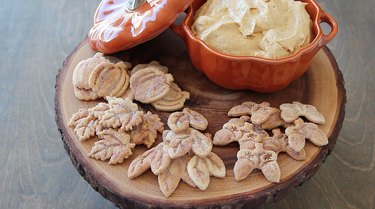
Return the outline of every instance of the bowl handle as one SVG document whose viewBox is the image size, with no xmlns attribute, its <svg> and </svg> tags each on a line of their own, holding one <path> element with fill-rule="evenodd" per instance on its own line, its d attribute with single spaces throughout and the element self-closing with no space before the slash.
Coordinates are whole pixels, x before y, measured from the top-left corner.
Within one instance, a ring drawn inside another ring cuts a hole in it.
<svg viewBox="0 0 375 209">
<path fill-rule="evenodd" d="M 330 33 L 326 35 L 324 33 L 323 36 L 323 45 L 326 44 L 332 40 L 336 35 L 338 31 L 338 25 L 334 18 L 332 16 L 327 13 L 325 13 L 324 10 L 321 16 L 320 23 L 324 22 L 328 24 L 329 25 L 331 29 Z"/>
<path fill-rule="evenodd" d="M 180 25 L 178 25 L 174 23 L 171 24 L 170 27 L 172 31 L 173 31 L 185 41 L 186 35 L 186 34 L 183 28 L 183 25 L 187 17 L 187 14 L 185 18 Z M 188 7 L 188 10 L 183 13 L 188 14 L 190 10 Z"/>
<path fill-rule="evenodd" d="M 185 32 L 184 32 L 182 24 L 180 25 L 178 25 L 174 23 L 173 22 L 170 26 L 170 27 L 172 30 L 173 31 L 184 40 L 185 40 Z"/>
</svg>

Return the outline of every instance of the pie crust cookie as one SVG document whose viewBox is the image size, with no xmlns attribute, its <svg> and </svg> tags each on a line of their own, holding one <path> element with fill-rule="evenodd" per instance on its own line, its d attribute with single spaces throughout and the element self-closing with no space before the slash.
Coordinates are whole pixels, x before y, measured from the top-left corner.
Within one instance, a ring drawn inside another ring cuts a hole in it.
<svg viewBox="0 0 375 209">
<path fill-rule="evenodd" d="M 133 93 L 136 100 L 146 104 L 154 102 L 160 99 L 165 96 L 168 92 L 171 84 L 174 80 L 172 74 L 166 74 L 154 67 L 147 67 L 133 74 L 130 79 L 130 87 Z"/>
</svg>

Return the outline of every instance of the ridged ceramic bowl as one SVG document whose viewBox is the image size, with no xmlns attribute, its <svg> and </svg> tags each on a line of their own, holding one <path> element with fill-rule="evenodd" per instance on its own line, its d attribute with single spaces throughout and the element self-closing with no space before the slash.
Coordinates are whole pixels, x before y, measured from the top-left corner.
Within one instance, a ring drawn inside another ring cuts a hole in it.
<svg viewBox="0 0 375 209">
<path fill-rule="evenodd" d="M 251 56 L 234 56 L 221 53 L 208 46 L 205 42 L 196 37 L 192 32 L 191 27 L 194 22 L 195 13 L 207 0 L 195 0 L 188 9 L 186 18 L 181 25 L 172 25 L 171 29 L 183 39 L 186 45 L 191 60 L 195 67 L 204 73 L 213 82 L 225 88 L 238 90 L 241 89 L 247 89 L 259 92 L 273 92 L 285 88 L 294 80 L 300 77 L 308 68 L 315 54 L 326 44 L 335 37 L 338 31 L 338 27 L 337 23 L 329 14 L 325 13 L 317 3 L 313 0 L 300 0 L 307 4 L 306 9 L 313 23 L 312 28 L 313 39 L 307 46 L 303 47 L 291 55 L 283 58 L 273 59 Z M 331 28 L 330 34 L 324 34 L 320 24 L 326 22 Z"/>
</svg>

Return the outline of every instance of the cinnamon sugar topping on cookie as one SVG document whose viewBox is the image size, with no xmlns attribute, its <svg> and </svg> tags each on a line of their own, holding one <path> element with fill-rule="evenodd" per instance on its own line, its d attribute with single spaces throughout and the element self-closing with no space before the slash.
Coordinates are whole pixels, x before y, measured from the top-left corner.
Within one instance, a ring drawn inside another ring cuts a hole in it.
<svg viewBox="0 0 375 209">
<path fill-rule="evenodd" d="M 109 164 L 114 164 L 121 163 L 132 154 L 132 150 L 135 146 L 135 144 L 131 142 L 129 134 L 125 133 L 124 131 L 111 129 L 107 129 L 99 133 L 98 136 L 102 140 L 95 142 L 88 156 L 103 161 L 109 159 Z"/>
<path fill-rule="evenodd" d="M 265 122 L 269 117 L 277 111 L 277 109 L 276 108 L 272 108 L 268 102 L 263 102 L 259 104 L 249 101 L 250 102 L 245 102 L 240 105 L 234 107 L 229 110 L 228 115 L 233 117 L 240 116 L 247 116 L 247 115 L 251 116 L 251 119 L 252 123 L 257 124 L 261 124 Z"/>
<path fill-rule="evenodd" d="M 271 137 L 267 137 L 263 139 L 264 149 L 270 150 L 276 152 L 276 153 L 285 152 L 291 157 L 296 160 L 303 160 L 306 158 L 306 154 L 304 149 L 298 152 L 294 150 L 289 146 L 288 141 L 288 137 L 278 129 L 274 129 L 273 131 L 272 129 L 273 136 Z"/>
<path fill-rule="evenodd" d="M 293 123 L 296 125 L 286 128 L 285 132 L 288 137 L 288 142 L 290 147 L 294 150 L 298 152 L 302 150 L 305 145 L 305 139 L 309 139 L 314 145 L 319 146 L 323 146 L 328 144 L 328 139 L 326 134 L 321 130 L 319 128 L 316 124 L 310 123 L 305 123 L 302 119 L 298 119 Z"/>
<path fill-rule="evenodd" d="M 234 167 L 234 173 L 236 181 L 240 181 L 244 179 L 255 169 L 260 169 L 267 180 L 271 182 L 279 182 L 280 180 L 281 174 L 279 166 L 277 162 L 277 155 L 274 151 L 265 150 L 262 143 L 256 143 L 254 149 L 252 150 L 245 149 L 241 149 L 237 154 L 238 161 L 236 163 Z"/>
<path fill-rule="evenodd" d="M 99 103 L 94 107 L 87 109 L 82 109 L 73 115 L 69 122 L 68 126 L 73 127 L 76 134 L 80 140 L 85 140 L 93 137 L 96 135 L 102 140 L 95 142 L 89 156 L 99 160 L 110 160 L 108 164 L 114 164 L 121 163 L 132 154 L 132 150 L 136 144 L 143 144 L 149 148 L 153 145 L 157 137 L 157 134 L 162 132 L 164 128 L 163 124 L 158 116 L 149 112 L 145 114 L 141 111 L 138 110 L 138 106 L 129 99 L 124 99 L 111 97 L 107 97 L 108 103 Z"/>
<path fill-rule="evenodd" d="M 310 121 L 316 123 L 320 124 L 324 124 L 325 123 L 325 119 L 324 117 L 314 106 L 310 105 L 306 105 L 299 102 L 294 101 L 293 103 L 289 103 L 280 105 L 282 119 L 286 121 L 287 122 L 292 122 L 296 120 L 299 116 L 303 116 Z"/>
<path fill-rule="evenodd" d="M 95 136 L 97 124 L 96 119 L 93 114 L 91 114 L 88 110 L 84 109 L 80 109 L 77 113 L 73 114 L 68 124 L 68 126 L 74 128 L 74 132 L 75 132 L 80 141 L 83 141 Z"/>
<path fill-rule="evenodd" d="M 78 63 L 74 70 L 72 80 L 74 86 L 80 89 L 87 90 L 91 90 L 91 88 L 89 84 L 89 79 L 92 72 L 99 64 L 104 63 L 110 63 L 110 59 L 109 61 L 106 57 L 104 57 L 102 53 L 96 53 L 93 57 L 89 58 Z"/>
<path fill-rule="evenodd" d="M 171 129 L 173 131 L 177 133 L 185 130 L 190 127 L 189 126 L 194 128 L 195 129 L 200 130 L 204 130 L 208 127 L 208 122 L 206 118 L 201 114 L 195 111 L 188 108 L 184 108 L 182 112 L 175 112 L 170 115 L 168 119 L 168 125 Z"/>
<path fill-rule="evenodd" d="M 114 96 L 119 97 L 125 92 L 128 87 L 129 83 L 129 79 L 128 70 L 131 66 L 129 63 L 119 62 L 115 64 L 111 63 L 102 63 L 97 66 L 92 72 L 89 79 L 89 84 L 92 89 L 101 97 L 110 96 Z"/>
<path fill-rule="evenodd" d="M 165 96 L 168 92 L 171 84 L 174 80 L 172 74 L 166 74 L 162 72 L 156 68 L 152 67 L 149 67 L 144 69 L 140 70 L 132 75 L 130 79 L 130 87 L 135 97 L 135 99 L 143 103 L 151 103 L 160 99 Z"/>
<path fill-rule="evenodd" d="M 180 87 L 175 83 L 172 83 L 168 92 L 165 96 L 158 100 L 154 102 L 152 102 L 152 106 L 154 106 L 157 110 L 164 111 L 175 111 L 183 108 L 186 100 L 190 98 L 190 93 L 185 91 L 182 91 Z"/>
</svg>

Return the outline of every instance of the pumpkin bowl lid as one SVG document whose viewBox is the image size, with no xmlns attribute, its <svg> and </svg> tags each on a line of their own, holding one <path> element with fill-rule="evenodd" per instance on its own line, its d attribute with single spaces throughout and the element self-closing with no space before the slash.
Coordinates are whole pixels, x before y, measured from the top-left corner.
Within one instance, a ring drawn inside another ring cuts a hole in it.
<svg viewBox="0 0 375 209">
<path fill-rule="evenodd" d="M 154 38 L 168 28 L 178 17 L 192 2 L 192 0 L 102 0 L 98 7 L 94 16 L 94 25 L 89 32 L 88 36 L 90 44 L 93 50 L 99 51 L 103 53 L 108 54 L 128 49 Z"/>
</svg>

